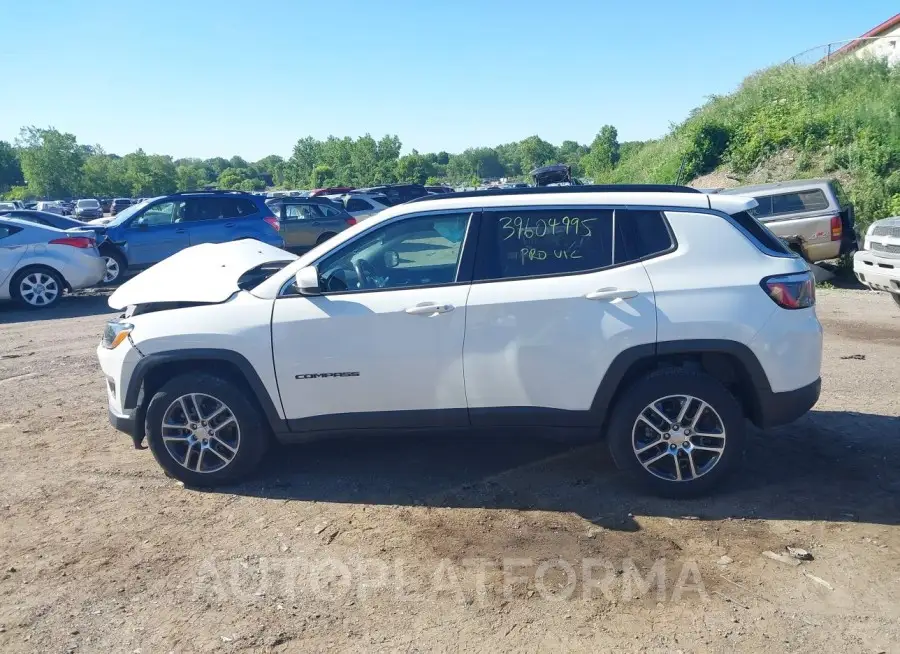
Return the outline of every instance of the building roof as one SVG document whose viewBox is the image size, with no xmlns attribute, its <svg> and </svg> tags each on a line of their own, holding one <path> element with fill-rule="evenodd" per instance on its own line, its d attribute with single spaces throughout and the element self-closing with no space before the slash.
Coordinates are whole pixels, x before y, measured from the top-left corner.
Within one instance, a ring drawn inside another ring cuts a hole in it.
<svg viewBox="0 0 900 654">
<path fill-rule="evenodd" d="M 830 55 L 831 57 L 842 56 L 862 47 L 868 43 L 867 39 L 880 36 L 900 26 L 900 12 L 854 40 L 846 44 Z"/>
</svg>

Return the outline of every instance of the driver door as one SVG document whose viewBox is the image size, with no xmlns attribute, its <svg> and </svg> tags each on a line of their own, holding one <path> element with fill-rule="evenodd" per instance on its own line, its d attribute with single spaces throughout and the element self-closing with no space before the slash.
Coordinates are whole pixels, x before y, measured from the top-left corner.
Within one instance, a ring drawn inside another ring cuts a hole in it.
<svg viewBox="0 0 900 654">
<path fill-rule="evenodd" d="M 140 267 L 154 264 L 190 246 L 189 233 L 183 221 L 186 202 L 167 200 L 149 206 L 140 214 L 132 218 L 128 226 L 126 250 L 126 254 L 130 266 Z"/>
<path fill-rule="evenodd" d="M 474 258 L 477 214 L 445 212 L 404 216 L 373 228 L 316 261 L 323 292 L 318 296 L 301 296 L 289 289 L 275 303 L 271 328 L 276 374 L 285 414 L 292 431 L 365 428 L 456 427 L 469 425 L 462 362 L 466 307 Z"/>
</svg>

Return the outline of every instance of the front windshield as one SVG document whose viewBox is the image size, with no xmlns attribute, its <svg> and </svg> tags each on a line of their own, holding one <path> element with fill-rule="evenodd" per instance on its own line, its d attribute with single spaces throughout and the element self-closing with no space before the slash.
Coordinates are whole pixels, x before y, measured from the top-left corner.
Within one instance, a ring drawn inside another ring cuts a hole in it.
<svg viewBox="0 0 900 654">
<path fill-rule="evenodd" d="M 99 206 L 98 201 L 89 199 L 84 199 L 77 202 L 77 207 L 84 208 L 95 208 Z"/>
<path fill-rule="evenodd" d="M 135 205 L 133 205 L 119 212 L 109 224 L 109 226 L 116 226 L 121 224 L 130 219 L 133 215 L 147 206 L 154 198 L 152 198 Z"/>
</svg>

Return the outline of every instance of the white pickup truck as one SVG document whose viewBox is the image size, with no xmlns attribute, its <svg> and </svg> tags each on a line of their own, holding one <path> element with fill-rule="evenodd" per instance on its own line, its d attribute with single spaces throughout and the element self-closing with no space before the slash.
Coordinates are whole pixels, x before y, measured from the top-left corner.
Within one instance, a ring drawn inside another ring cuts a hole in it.
<svg viewBox="0 0 900 654">
<path fill-rule="evenodd" d="M 900 217 L 892 217 L 873 222 L 867 231 L 863 243 L 863 248 L 854 255 L 854 272 L 861 283 L 873 290 L 888 292 L 896 304 L 900 307 Z"/>
</svg>

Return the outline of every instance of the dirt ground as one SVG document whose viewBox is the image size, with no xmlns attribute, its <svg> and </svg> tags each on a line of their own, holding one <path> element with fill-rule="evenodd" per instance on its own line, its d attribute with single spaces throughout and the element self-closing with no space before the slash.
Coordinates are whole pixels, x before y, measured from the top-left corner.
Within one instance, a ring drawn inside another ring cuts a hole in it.
<svg viewBox="0 0 900 654">
<path fill-rule="evenodd" d="M 147 450 L 137 451 L 107 424 L 104 389 L 94 352 L 108 310 L 102 293 L 67 298 L 57 309 L 39 314 L 0 306 L 0 652 L 461 651 L 694 651 L 900 652 L 900 327 L 900 310 L 885 296 L 851 289 L 819 292 L 819 314 L 826 332 L 822 399 L 810 414 L 792 425 L 765 432 L 753 430 L 742 468 L 711 500 L 668 502 L 636 495 L 614 471 L 603 444 L 565 440 L 552 433 L 471 433 L 432 438 L 389 435 L 357 437 L 275 450 L 255 480 L 213 493 L 186 489 L 163 475 Z M 783 554 L 787 545 L 807 549 L 814 559 L 794 565 L 764 557 L 763 551 Z"/>
</svg>

